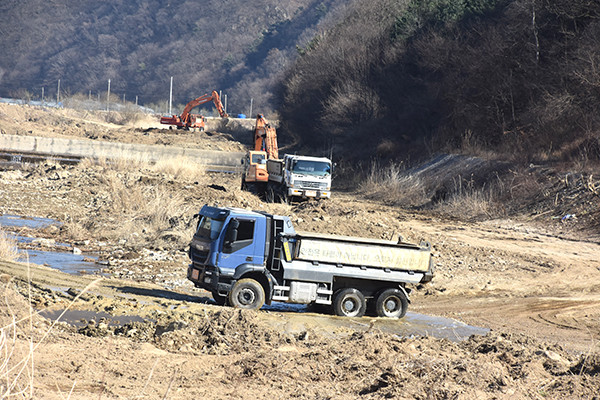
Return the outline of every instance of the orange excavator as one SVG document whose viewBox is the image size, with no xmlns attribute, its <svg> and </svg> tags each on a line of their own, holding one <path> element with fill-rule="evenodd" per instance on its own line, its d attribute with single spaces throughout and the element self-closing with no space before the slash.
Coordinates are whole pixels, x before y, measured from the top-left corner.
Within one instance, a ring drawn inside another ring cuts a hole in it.
<svg viewBox="0 0 600 400">
<path fill-rule="evenodd" d="M 217 110 L 222 118 L 227 118 L 228 115 L 225 111 L 220 99 L 219 94 L 214 90 L 210 95 L 208 94 L 203 95 L 189 102 L 185 107 L 181 115 L 180 116 L 174 115 L 161 117 L 160 123 L 163 124 L 175 126 L 179 129 L 183 129 L 187 130 L 192 129 L 199 129 L 203 131 L 205 127 L 204 117 L 200 115 L 190 113 L 192 109 L 202 104 L 213 101 Z"/>
<path fill-rule="evenodd" d="M 277 137 L 275 128 L 271 126 L 262 114 L 258 114 L 253 135 L 254 149 L 249 151 L 242 162 L 244 165 L 244 173 L 242 177 L 242 189 L 258 193 L 264 193 L 268 182 L 268 175 L 266 163 L 266 159 L 278 159 L 279 154 L 278 151 Z"/>
</svg>

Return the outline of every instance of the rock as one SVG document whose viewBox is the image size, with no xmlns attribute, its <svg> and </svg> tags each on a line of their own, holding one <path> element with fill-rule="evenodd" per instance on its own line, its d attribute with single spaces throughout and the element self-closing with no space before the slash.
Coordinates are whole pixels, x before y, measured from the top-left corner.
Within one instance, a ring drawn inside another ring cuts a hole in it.
<svg viewBox="0 0 600 400">
<path fill-rule="evenodd" d="M 165 326 L 163 325 L 159 325 L 156 327 L 155 334 L 157 336 L 162 336 L 163 334 L 177 330 L 187 328 L 188 324 L 182 321 L 174 321 Z"/>
<path fill-rule="evenodd" d="M 77 255 L 81 255 L 82 253 L 81 249 L 77 248 L 78 247 L 73 247 L 72 252 Z"/>
<path fill-rule="evenodd" d="M 178 351 L 183 352 L 193 352 L 194 348 L 192 344 L 191 343 L 187 343 L 180 347 Z"/>
<path fill-rule="evenodd" d="M 39 239 L 34 239 L 32 242 L 32 244 L 37 244 L 41 246 L 50 247 L 54 245 L 56 243 L 54 239 L 38 238 Z"/>
</svg>

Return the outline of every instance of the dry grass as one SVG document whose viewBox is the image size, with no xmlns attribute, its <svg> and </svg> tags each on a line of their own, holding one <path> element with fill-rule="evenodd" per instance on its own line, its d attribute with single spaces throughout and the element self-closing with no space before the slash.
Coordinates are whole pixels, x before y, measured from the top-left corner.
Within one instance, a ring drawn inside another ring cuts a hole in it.
<svg viewBox="0 0 600 400">
<path fill-rule="evenodd" d="M 108 215 L 92 217 L 86 225 L 90 227 L 97 226 L 107 238 L 125 238 L 136 232 L 150 238 L 163 231 L 170 228 L 172 219 L 187 214 L 191 214 L 191 209 L 185 204 L 183 196 L 162 185 L 155 185 L 145 184 L 138 181 L 124 181 L 117 171 L 106 171 L 101 178 L 101 184 L 97 187 L 102 193 L 106 209 L 111 211 Z M 100 221 L 104 224 L 95 224 Z"/>
<path fill-rule="evenodd" d="M 93 158 L 95 159 L 87 158 L 82 160 L 77 166 L 82 169 L 91 168 L 99 168 L 107 170 L 124 171 L 130 171 L 148 169 L 150 165 L 149 161 L 143 157 L 133 158 L 121 157 L 115 154 L 114 158 L 109 159 L 105 158 Z"/>
<path fill-rule="evenodd" d="M 34 319 L 38 317 L 31 305 L 31 285 L 28 281 L 29 299 L 25 300 L 10 287 L 10 281 L 1 288 L 4 300 L 0 310 L 0 399 L 33 399 L 35 384 L 35 355 L 39 348 L 49 336 L 62 317 L 81 296 L 88 291 L 103 278 L 98 278 L 86 286 L 67 306 L 58 318 L 51 323 L 46 330 L 34 329 Z M 70 392 L 67 397 L 60 396 L 69 400 L 71 394 Z"/>
<path fill-rule="evenodd" d="M 492 188 L 479 188 L 470 187 L 464 188 L 460 186 L 453 191 L 445 200 L 439 202 L 434 206 L 434 210 L 447 215 L 467 219 L 486 217 L 494 217 L 499 213 L 500 209 L 497 200 L 496 191 Z"/>
<path fill-rule="evenodd" d="M 176 159 L 160 160 L 151 166 L 152 170 L 160 173 L 164 173 L 169 175 L 176 179 L 190 180 L 190 182 L 206 175 L 206 166 L 200 164 L 189 158 L 182 157 Z"/>
<path fill-rule="evenodd" d="M 94 188 L 90 202 L 90 208 L 96 209 L 79 220 L 69 222 L 65 227 L 73 238 L 81 238 L 87 236 L 113 240 L 125 239 L 143 245 L 145 241 L 159 246 L 158 240 L 167 232 L 176 235 L 170 237 L 185 236 L 186 222 L 192 214 L 194 204 L 187 201 L 181 191 L 182 185 L 190 184 L 207 179 L 204 168 L 185 158 L 171 160 L 165 160 L 153 164 L 141 161 L 131 161 L 83 160 L 78 167 L 84 169 L 90 180 L 89 184 Z"/>
<path fill-rule="evenodd" d="M 473 180 L 465 180 L 460 175 L 454 178 L 451 183 L 439 181 L 438 177 L 434 174 L 424 175 L 416 175 L 409 173 L 399 164 L 391 164 L 386 167 L 381 167 L 378 163 L 373 163 L 367 177 L 360 185 L 359 190 L 369 198 L 378 199 L 390 204 L 412 207 L 423 207 L 430 208 L 437 212 L 451 216 L 459 216 L 466 219 L 497 216 L 502 210 L 499 199 L 504 187 L 502 181 L 498 178 L 497 182 L 488 182 L 479 187 Z"/>
<path fill-rule="evenodd" d="M 185 157 L 181 157 L 173 159 L 163 159 L 153 163 L 146 158 L 142 157 L 134 158 L 116 156 L 109 160 L 105 158 L 91 159 L 85 159 L 80 162 L 79 167 L 83 169 L 94 167 L 99 167 L 108 170 L 123 172 L 132 171 L 142 171 L 146 170 L 167 175 L 165 179 L 180 179 L 194 181 L 206 176 L 206 166 L 198 163 L 192 159 Z"/>
<path fill-rule="evenodd" d="M 402 164 L 391 164 L 386 167 L 382 167 L 376 162 L 371 165 L 369 173 L 365 180 L 359 186 L 359 190 L 370 198 L 376 198 L 392 204 L 409 206 L 420 205 L 427 201 L 425 186 L 421 179 L 405 172 Z"/>
<path fill-rule="evenodd" d="M 9 236 L 6 232 L 0 229 L 0 260 L 13 261 L 17 260 L 19 256 L 17 246 L 17 241 L 13 238 Z"/>
</svg>

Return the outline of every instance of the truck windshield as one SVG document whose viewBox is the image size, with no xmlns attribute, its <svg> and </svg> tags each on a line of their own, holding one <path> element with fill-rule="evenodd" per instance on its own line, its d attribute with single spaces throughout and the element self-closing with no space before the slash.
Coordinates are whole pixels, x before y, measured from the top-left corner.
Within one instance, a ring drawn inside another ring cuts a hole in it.
<svg viewBox="0 0 600 400">
<path fill-rule="evenodd" d="M 197 231 L 196 235 L 201 237 L 206 238 L 213 240 L 217 239 L 220 233 L 223 226 L 224 222 L 223 220 L 217 220 L 204 216 L 203 215 L 198 225 Z"/>
<path fill-rule="evenodd" d="M 322 176 L 326 176 L 330 174 L 331 170 L 331 166 L 328 162 L 307 160 L 296 160 L 293 165 L 292 171 L 298 173 L 312 175 Z"/>
</svg>

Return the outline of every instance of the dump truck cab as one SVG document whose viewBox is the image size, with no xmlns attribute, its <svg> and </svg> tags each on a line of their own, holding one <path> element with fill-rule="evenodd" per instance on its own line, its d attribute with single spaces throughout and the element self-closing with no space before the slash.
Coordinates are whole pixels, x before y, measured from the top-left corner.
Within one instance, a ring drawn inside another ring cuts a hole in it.
<svg viewBox="0 0 600 400">
<path fill-rule="evenodd" d="M 271 224 L 267 224 L 274 217 L 268 214 L 233 208 L 219 208 L 204 206 L 198 215 L 199 219 L 196 231 L 190 244 L 189 256 L 192 262 L 188 269 L 188 278 L 194 282 L 197 287 L 203 288 L 211 292 L 215 298 L 224 301 L 233 283 L 242 277 L 252 276 L 267 288 L 272 287 L 272 279 L 267 267 L 266 259 L 271 251 Z M 285 227 L 285 232 L 289 234 L 295 233 L 288 217 L 280 217 L 280 226 Z M 270 295 L 265 299 L 270 304 Z M 288 220 L 285 225 L 283 219 Z"/>
</svg>

